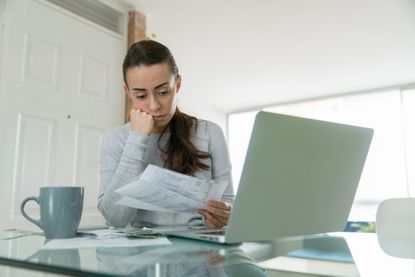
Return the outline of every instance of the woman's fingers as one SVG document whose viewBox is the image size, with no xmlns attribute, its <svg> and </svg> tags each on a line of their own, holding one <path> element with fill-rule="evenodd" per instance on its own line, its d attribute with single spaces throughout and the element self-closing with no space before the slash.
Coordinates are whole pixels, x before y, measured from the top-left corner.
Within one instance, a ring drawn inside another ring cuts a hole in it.
<svg viewBox="0 0 415 277">
<path fill-rule="evenodd" d="M 205 223 L 208 228 L 219 228 L 223 227 L 227 224 L 228 220 L 228 218 L 216 216 L 205 210 L 198 212 L 203 215 L 205 219 Z"/>
<path fill-rule="evenodd" d="M 212 215 L 208 212 L 205 212 L 205 222 L 208 228 L 220 228 L 226 225 L 226 224 L 222 222 L 217 218 Z"/>
<path fill-rule="evenodd" d="M 144 132 L 150 135 L 152 131 L 154 126 L 154 122 L 153 117 L 149 114 L 140 110 L 141 109 L 132 109 L 130 112 L 130 116 L 131 126 L 132 130 Z"/>
<path fill-rule="evenodd" d="M 202 215 L 203 215 L 205 219 L 205 223 L 208 228 L 220 228 L 226 226 L 231 212 L 231 205 L 228 203 L 220 201 L 213 200 L 209 200 L 207 204 L 203 209 L 199 209 L 197 212 Z"/>
<path fill-rule="evenodd" d="M 207 204 L 204 209 L 208 211 L 212 214 L 219 217 L 229 218 L 231 210 L 231 205 L 228 203 L 220 201 L 213 200 L 209 200 Z"/>
<path fill-rule="evenodd" d="M 212 199 L 208 201 L 207 204 L 214 207 L 225 209 L 230 209 L 230 204 L 226 202 L 214 200 Z"/>
</svg>

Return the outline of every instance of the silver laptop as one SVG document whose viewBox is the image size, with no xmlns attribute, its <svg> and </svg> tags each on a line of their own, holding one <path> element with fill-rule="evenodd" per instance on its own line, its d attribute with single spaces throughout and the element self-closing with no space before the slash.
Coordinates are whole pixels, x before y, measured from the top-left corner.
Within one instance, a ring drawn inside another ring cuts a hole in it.
<svg viewBox="0 0 415 277">
<path fill-rule="evenodd" d="M 373 129 L 266 112 L 259 112 L 256 117 L 247 152 L 237 194 L 232 209 L 227 228 L 223 230 L 198 230 L 174 232 L 170 235 L 223 243 L 236 243 L 248 241 L 258 241 L 297 236 L 311 235 L 335 231 L 342 231 L 345 227 L 373 135 Z"/>
</svg>

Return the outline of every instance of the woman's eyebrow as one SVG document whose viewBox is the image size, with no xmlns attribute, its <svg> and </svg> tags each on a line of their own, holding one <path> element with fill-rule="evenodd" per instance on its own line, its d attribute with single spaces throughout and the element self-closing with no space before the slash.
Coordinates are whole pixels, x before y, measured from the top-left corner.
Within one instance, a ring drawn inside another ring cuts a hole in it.
<svg viewBox="0 0 415 277">
<path fill-rule="evenodd" d="M 135 92 L 143 92 L 148 91 L 144 88 L 132 88 L 131 90 Z M 156 89 L 157 89 L 165 85 L 168 85 L 169 83 L 170 82 L 165 82 L 160 84 L 153 88 Z"/>
<path fill-rule="evenodd" d="M 163 83 L 158 85 L 153 89 L 157 89 L 165 85 L 168 85 L 169 83 L 170 82 L 165 82 Z"/>
<path fill-rule="evenodd" d="M 132 88 L 131 90 L 134 92 L 144 92 L 147 90 L 143 88 Z"/>
</svg>

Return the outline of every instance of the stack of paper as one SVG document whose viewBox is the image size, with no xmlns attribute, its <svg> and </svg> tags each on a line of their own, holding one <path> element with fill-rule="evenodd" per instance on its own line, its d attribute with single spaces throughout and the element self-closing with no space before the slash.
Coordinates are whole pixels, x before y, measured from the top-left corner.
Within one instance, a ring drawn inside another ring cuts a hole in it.
<svg viewBox="0 0 415 277">
<path fill-rule="evenodd" d="M 118 204 L 135 208 L 155 211 L 176 212 L 194 212 L 198 209 L 203 208 L 208 200 L 212 199 L 216 200 L 220 200 L 228 184 L 227 182 L 204 181 L 191 176 L 186 175 L 149 164 L 138 180 L 128 184 L 125 186 L 116 190 L 117 193 L 123 195 L 122 199 L 118 203 Z"/>
</svg>

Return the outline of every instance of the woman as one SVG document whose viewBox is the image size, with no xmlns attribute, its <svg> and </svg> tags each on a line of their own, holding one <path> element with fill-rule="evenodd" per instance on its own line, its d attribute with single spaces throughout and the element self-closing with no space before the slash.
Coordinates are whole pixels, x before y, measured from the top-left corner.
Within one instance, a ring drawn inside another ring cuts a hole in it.
<svg viewBox="0 0 415 277">
<path fill-rule="evenodd" d="M 100 169 L 100 192 L 98 198 L 98 208 L 109 224 L 116 227 L 123 227 L 130 223 L 134 226 L 173 225 L 185 225 L 201 215 L 185 213 L 167 213 L 136 209 L 116 204 L 121 197 L 115 190 L 139 178 L 148 164 L 163 167 L 204 180 L 227 181 L 228 185 L 220 201 L 209 200 L 205 208 L 198 211 L 205 219 L 205 225 L 209 228 L 220 228 L 227 224 L 234 196 L 232 186 L 230 161 L 226 144 L 222 131 L 216 124 L 208 121 L 202 121 L 181 112 L 177 107 L 177 94 L 180 90 L 181 80 L 175 60 L 167 47 L 155 41 L 147 40 L 134 43 L 128 51 L 123 64 L 124 90 L 133 105 L 130 114 L 130 122 L 122 126 L 109 131 L 104 135 L 101 146 Z"/>
</svg>

